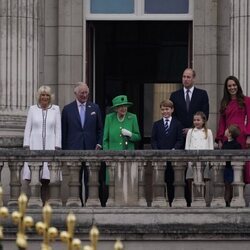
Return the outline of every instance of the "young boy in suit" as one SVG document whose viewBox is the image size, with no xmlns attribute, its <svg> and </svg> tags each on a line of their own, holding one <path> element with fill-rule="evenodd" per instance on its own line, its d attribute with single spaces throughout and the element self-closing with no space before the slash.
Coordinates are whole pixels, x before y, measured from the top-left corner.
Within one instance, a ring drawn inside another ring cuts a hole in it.
<svg viewBox="0 0 250 250">
<path fill-rule="evenodd" d="M 160 149 L 158 150 L 167 149 L 181 149 L 183 144 L 182 126 L 178 120 L 174 117 L 172 117 L 174 110 L 173 102 L 169 100 L 163 100 L 160 104 L 160 108 L 162 117 L 159 121 L 154 122 L 151 136 L 151 143 L 152 149 Z M 174 198 L 174 185 L 173 187 L 174 179 L 174 172 L 172 167 L 171 162 L 167 162 L 167 167 L 165 173 L 165 181 L 167 185 L 169 203 L 170 207 Z"/>
<path fill-rule="evenodd" d="M 225 166 L 224 173 L 225 194 L 224 197 L 226 203 L 226 207 L 230 207 L 231 199 L 232 201 L 233 192 L 233 188 L 232 184 L 234 179 L 234 172 L 230 161 L 227 161 Z M 232 124 L 226 129 L 225 134 L 226 138 L 227 136 L 227 140 L 223 143 L 222 148 L 223 149 L 229 149 L 227 150 L 236 149 L 240 149 L 242 148 L 240 143 L 237 142 L 237 138 L 240 134 L 240 130 L 238 126 L 233 124 Z"/>
</svg>

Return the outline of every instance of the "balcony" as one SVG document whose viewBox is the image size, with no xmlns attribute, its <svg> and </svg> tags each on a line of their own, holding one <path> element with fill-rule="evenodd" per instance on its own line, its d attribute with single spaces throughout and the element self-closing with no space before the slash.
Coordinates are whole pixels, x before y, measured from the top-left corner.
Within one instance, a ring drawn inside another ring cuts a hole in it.
<svg viewBox="0 0 250 250">
<path fill-rule="evenodd" d="M 77 228 L 76 233 L 81 239 L 86 240 L 88 230 L 94 222 L 100 230 L 104 249 L 112 249 L 110 240 L 118 236 L 125 242 L 126 249 L 167 249 L 173 247 L 185 245 L 186 249 L 193 249 L 194 242 L 202 244 L 203 249 L 217 249 L 218 241 L 221 248 L 232 249 L 240 245 L 242 249 L 247 249 L 250 239 L 250 214 L 248 192 L 248 186 L 243 184 L 243 175 L 244 163 L 250 160 L 250 150 L 232 150 L 196 151 L 168 150 L 156 151 L 152 150 L 134 151 L 32 151 L 1 149 L 0 154 L 1 181 L 5 191 L 4 202 L 11 210 L 16 210 L 18 197 L 22 189 L 26 189 L 21 179 L 21 170 L 25 161 L 29 163 L 32 177 L 28 189 L 30 190 L 27 213 L 31 215 L 35 221 L 41 220 L 41 213 L 42 203 L 40 197 L 39 169 L 43 162 L 48 162 L 51 175 L 49 202 L 53 208 L 53 214 L 52 223 L 61 230 L 65 228 L 65 223 L 67 212 L 72 211 L 77 215 Z M 225 161 L 231 161 L 234 170 L 233 197 L 230 208 L 225 208 L 223 173 Z M 98 178 L 101 162 L 105 162 L 108 168 L 110 178 L 109 185 L 109 196 L 106 207 L 102 207 L 99 198 L 99 182 Z M 79 173 L 83 162 L 85 162 L 89 171 L 89 195 L 85 207 L 81 207 L 79 196 Z M 175 197 L 171 208 L 168 204 L 164 179 L 165 166 L 167 161 L 171 161 L 173 166 L 175 179 L 174 185 L 175 191 Z M 187 209 L 184 197 L 184 182 L 185 170 L 188 163 L 193 165 L 194 174 L 192 207 Z M 6 238 L 5 245 L 11 249 L 15 235 L 15 228 L 10 221 L 5 221 L 4 228 Z M 203 181 L 203 172 L 205 164 L 209 164 L 212 178 L 208 183 Z M 32 230 L 30 237 L 32 246 L 36 246 L 38 237 Z M 63 182 L 58 180 L 58 170 L 62 170 Z M 61 243 L 55 242 L 55 249 L 60 248 Z"/>
</svg>

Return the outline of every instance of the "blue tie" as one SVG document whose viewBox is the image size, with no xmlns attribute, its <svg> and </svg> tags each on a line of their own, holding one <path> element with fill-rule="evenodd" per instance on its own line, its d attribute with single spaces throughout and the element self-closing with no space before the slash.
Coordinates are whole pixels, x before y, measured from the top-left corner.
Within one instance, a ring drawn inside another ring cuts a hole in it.
<svg viewBox="0 0 250 250">
<path fill-rule="evenodd" d="M 80 115 L 81 123 L 82 127 L 84 127 L 85 117 L 85 106 L 86 105 L 82 104 L 80 106 Z"/>
<path fill-rule="evenodd" d="M 165 130 L 165 134 L 168 134 L 169 126 L 168 124 L 169 120 L 167 119 L 165 119 L 164 126 Z"/>
</svg>

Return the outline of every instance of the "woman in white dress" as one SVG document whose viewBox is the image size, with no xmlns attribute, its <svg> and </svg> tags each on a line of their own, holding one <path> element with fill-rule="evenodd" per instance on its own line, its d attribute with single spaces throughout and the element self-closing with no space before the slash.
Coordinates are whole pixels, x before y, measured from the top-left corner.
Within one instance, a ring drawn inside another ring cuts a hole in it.
<svg viewBox="0 0 250 250">
<path fill-rule="evenodd" d="M 24 134 L 24 140 L 23 144 L 24 148 L 32 150 L 53 150 L 61 148 L 61 119 L 60 110 L 59 106 L 51 104 L 54 97 L 51 92 L 51 88 L 47 86 L 42 86 L 38 89 L 37 96 L 37 104 L 30 107 L 27 118 Z M 50 178 L 50 174 L 47 162 L 44 162 L 42 168 L 40 176 L 41 181 L 42 185 L 41 190 L 41 198 L 44 204 L 48 199 L 48 195 Z M 25 162 L 23 172 L 23 179 L 30 181 L 31 175 L 29 167 L 27 162 Z"/>
</svg>

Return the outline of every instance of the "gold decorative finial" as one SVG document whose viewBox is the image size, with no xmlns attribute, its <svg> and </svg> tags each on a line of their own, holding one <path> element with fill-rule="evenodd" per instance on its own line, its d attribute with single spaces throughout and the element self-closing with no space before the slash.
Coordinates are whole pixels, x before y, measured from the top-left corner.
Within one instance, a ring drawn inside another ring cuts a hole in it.
<svg viewBox="0 0 250 250">
<path fill-rule="evenodd" d="M 69 213 L 69 214 L 67 217 L 67 233 L 66 231 L 62 231 L 60 235 L 61 240 L 66 243 L 67 243 L 67 249 L 70 250 L 80 250 L 81 248 L 81 241 L 78 239 L 74 239 L 74 231 L 75 227 L 76 219 L 75 215 L 73 213 Z"/>
<path fill-rule="evenodd" d="M 7 218 L 9 214 L 8 211 L 8 209 L 7 208 L 3 206 L 3 190 L 1 186 L 0 187 L 0 207 L 1 205 L 0 210 L 0 218 Z M 4 239 L 3 238 L 3 228 L 4 227 L 0 226 L 0 240 Z"/>
<path fill-rule="evenodd" d="M 39 235 L 43 235 L 43 242 L 41 245 L 41 249 L 44 250 L 52 250 L 51 245 L 50 247 L 50 242 L 54 240 L 58 235 L 58 230 L 54 227 L 50 227 L 51 217 L 52 213 L 52 209 L 50 205 L 47 203 L 46 203 L 42 210 L 43 214 L 43 222 L 40 222 L 42 221 L 36 223 L 36 229 Z"/>
<path fill-rule="evenodd" d="M 118 239 L 115 244 L 114 246 L 114 250 L 123 250 L 124 249 L 123 246 L 122 242 Z"/>
<path fill-rule="evenodd" d="M 23 193 L 19 196 L 18 201 L 19 211 L 14 211 L 12 214 L 12 219 L 15 224 L 18 224 L 18 229 L 16 243 L 19 249 L 26 249 L 27 247 L 27 237 L 25 234 L 25 229 L 33 226 L 33 221 L 32 217 L 28 216 L 25 216 L 27 205 L 28 200 L 27 196 Z"/>
<path fill-rule="evenodd" d="M 91 246 L 87 245 L 83 247 L 83 250 L 97 250 L 97 245 L 99 238 L 99 232 L 98 228 L 94 225 L 93 225 L 89 233 L 90 243 L 91 241 Z"/>
<path fill-rule="evenodd" d="M 90 236 L 91 246 L 93 250 L 97 250 L 97 243 L 99 239 L 99 231 L 95 225 L 93 225 L 92 229 L 90 231 Z"/>
</svg>

